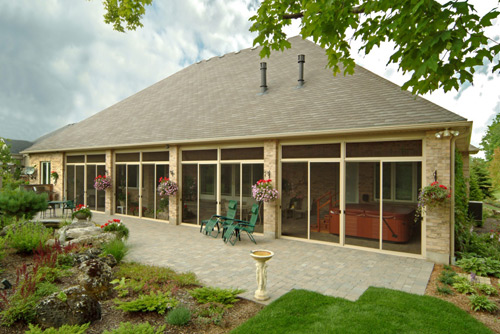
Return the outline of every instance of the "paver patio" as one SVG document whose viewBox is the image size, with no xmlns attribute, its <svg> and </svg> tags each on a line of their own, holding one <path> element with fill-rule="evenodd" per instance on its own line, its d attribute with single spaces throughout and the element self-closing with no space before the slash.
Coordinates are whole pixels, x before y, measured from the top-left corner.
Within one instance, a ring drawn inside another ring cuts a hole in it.
<svg viewBox="0 0 500 334">
<path fill-rule="evenodd" d="M 176 226 L 167 223 L 120 216 L 112 216 L 95 213 L 93 219 L 96 223 L 103 223 L 112 218 L 120 218 L 130 230 L 129 244 L 131 249 L 125 260 L 161 266 L 167 266 L 182 272 L 190 271 L 195 273 L 202 283 L 210 286 L 240 288 L 248 290 L 241 297 L 252 299 L 254 292 L 257 287 L 255 275 L 255 262 L 250 255 L 250 251 L 257 248 L 271 250 L 276 254 L 268 263 L 268 282 L 267 287 L 271 298 L 266 304 L 276 299 L 292 289 L 305 289 L 332 296 L 345 298 L 353 301 L 358 299 L 369 286 L 384 287 L 423 295 L 434 264 L 424 260 L 370 252 L 366 251 L 285 239 L 269 240 L 260 235 L 255 236 L 258 244 L 254 245 L 244 233 L 241 241 L 234 246 L 223 243 L 220 237 L 216 239 L 202 235 L 199 231 L 199 227 L 182 225 Z"/>
</svg>

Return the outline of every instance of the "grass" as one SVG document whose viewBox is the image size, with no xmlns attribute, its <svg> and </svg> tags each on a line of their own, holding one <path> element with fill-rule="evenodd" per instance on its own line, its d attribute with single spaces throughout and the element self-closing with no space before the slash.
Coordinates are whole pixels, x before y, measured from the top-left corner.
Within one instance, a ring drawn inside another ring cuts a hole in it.
<svg viewBox="0 0 500 334">
<path fill-rule="evenodd" d="M 259 314 L 234 330 L 232 334 L 267 333 L 436 333 L 492 333 L 487 327 L 462 310 L 450 303 L 430 296 L 420 296 L 387 289 L 370 287 L 355 303 L 344 299 L 326 296 L 317 293 L 304 290 L 294 290 L 281 297 L 262 310 Z"/>
</svg>

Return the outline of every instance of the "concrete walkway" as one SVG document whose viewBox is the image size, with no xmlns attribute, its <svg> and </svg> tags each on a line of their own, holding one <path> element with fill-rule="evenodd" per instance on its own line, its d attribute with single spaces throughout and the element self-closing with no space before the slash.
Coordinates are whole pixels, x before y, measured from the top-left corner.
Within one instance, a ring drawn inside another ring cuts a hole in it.
<svg viewBox="0 0 500 334">
<path fill-rule="evenodd" d="M 253 293 L 257 287 L 255 275 L 255 262 L 249 254 L 251 250 L 259 248 L 273 251 L 275 255 L 268 263 L 268 290 L 272 301 L 293 289 L 307 289 L 327 295 L 353 300 L 357 300 L 369 286 L 384 287 L 423 295 L 434 265 L 424 260 L 408 258 L 365 251 L 285 239 L 267 240 L 262 236 L 255 236 L 258 245 L 254 245 L 246 235 L 242 235 L 242 241 L 233 246 L 223 243 L 220 237 L 216 239 L 202 235 L 198 227 L 182 225 L 176 226 L 166 223 L 121 216 L 112 217 L 102 214 L 94 214 L 93 221 L 101 224 L 112 218 L 120 218 L 130 230 L 129 242 L 131 249 L 125 260 L 168 267 L 180 272 L 193 271 L 204 285 L 239 288 L 248 290 L 240 296 L 253 300 Z"/>
</svg>

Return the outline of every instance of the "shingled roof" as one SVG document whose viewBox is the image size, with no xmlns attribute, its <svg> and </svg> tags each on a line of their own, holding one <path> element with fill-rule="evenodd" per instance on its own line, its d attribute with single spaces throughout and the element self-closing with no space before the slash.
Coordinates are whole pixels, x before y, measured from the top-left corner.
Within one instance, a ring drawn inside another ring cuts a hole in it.
<svg viewBox="0 0 500 334">
<path fill-rule="evenodd" d="M 260 47 L 242 50 L 196 63 L 80 122 L 62 129 L 36 142 L 27 152 L 103 148 L 141 145 L 228 140 L 245 137 L 265 138 L 283 135 L 345 132 L 349 129 L 364 129 L 466 121 L 466 119 L 420 97 L 415 97 L 398 86 L 358 65 L 353 76 L 333 75 L 331 69 L 326 68 L 327 60 L 324 49 L 297 36 L 290 39 L 293 48 L 280 52 L 273 52 L 270 58 L 263 60 L 259 57 Z M 305 54 L 305 85 L 297 90 L 298 69 L 297 54 Z M 267 93 L 259 96 L 260 74 L 259 65 L 261 61 L 267 61 Z"/>
</svg>

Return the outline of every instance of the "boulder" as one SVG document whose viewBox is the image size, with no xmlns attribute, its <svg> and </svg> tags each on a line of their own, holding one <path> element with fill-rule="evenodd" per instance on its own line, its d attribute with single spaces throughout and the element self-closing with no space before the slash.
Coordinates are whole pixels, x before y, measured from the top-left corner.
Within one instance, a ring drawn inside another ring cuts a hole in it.
<svg viewBox="0 0 500 334">
<path fill-rule="evenodd" d="M 110 283 L 113 278 L 111 267 L 99 259 L 91 259 L 81 263 L 78 269 L 80 272 L 78 276 L 78 280 L 81 286 L 83 286 L 88 293 L 98 299 L 104 299 L 108 296 L 112 289 L 112 285 Z"/>
<path fill-rule="evenodd" d="M 100 304 L 94 297 L 87 293 L 85 289 L 79 286 L 73 286 L 62 291 L 62 293 L 55 293 L 41 300 L 36 307 L 36 316 L 35 321 L 43 328 L 53 327 L 57 328 L 65 324 L 70 325 L 78 325 L 101 319 L 101 308 Z"/>
<path fill-rule="evenodd" d="M 75 254 L 74 256 L 74 260 L 76 265 L 79 265 L 84 262 L 91 259 L 97 259 L 101 253 L 101 250 L 98 248 L 90 248 L 84 252 Z"/>
<path fill-rule="evenodd" d="M 117 264 L 117 262 L 115 258 L 112 254 L 107 254 L 106 256 L 102 257 L 100 257 L 100 260 L 105 263 L 112 268 L 116 266 Z"/>
<path fill-rule="evenodd" d="M 93 223 L 89 222 L 74 222 L 73 224 L 67 225 L 58 230 L 59 237 L 59 241 L 62 243 L 66 242 L 67 238 L 67 233 L 69 230 L 85 228 L 93 227 L 97 227 Z"/>
<path fill-rule="evenodd" d="M 84 236 L 90 236 L 97 235 L 102 233 L 102 229 L 99 227 L 94 226 L 90 226 L 90 227 L 68 229 L 66 232 L 66 240 L 70 239 L 76 239 L 80 238 Z"/>
<path fill-rule="evenodd" d="M 79 238 L 66 241 L 63 245 L 65 246 L 69 244 L 91 245 L 95 247 L 99 247 L 103 244 L 108 242 L 116 238 L 115 234 L 108 232 L 104 232 L 106 233 L 101 233 L 97 235 L 95 235 L 83 236 Z"/>
</svg>

